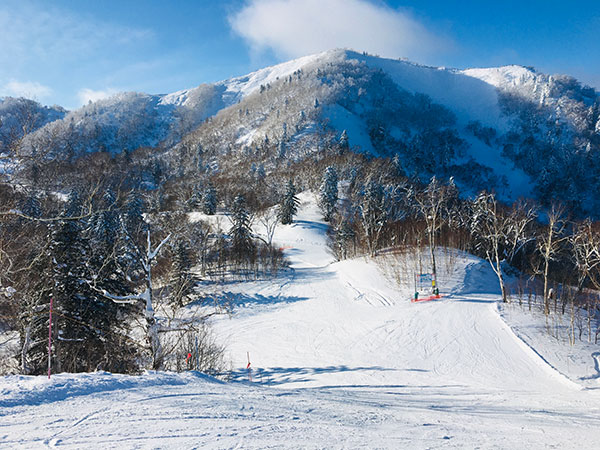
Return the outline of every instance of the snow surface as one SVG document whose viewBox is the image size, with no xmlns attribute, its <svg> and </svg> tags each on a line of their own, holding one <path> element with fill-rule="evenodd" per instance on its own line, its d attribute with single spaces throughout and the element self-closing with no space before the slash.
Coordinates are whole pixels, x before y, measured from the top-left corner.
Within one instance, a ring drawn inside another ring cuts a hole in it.
<svg viewBox="0 0 600 450">
<path fill-rule="evenodd" d="M 510 88 L 517 88 L 526 84 L 533 83 L 536 78 L 536 74 L 530 69 L 516 65 L 487 68 L 478 68 L 466 69 L 460 72 L 465 75 L 477 78 L 491 85 L 504 90 L 510 90 Z"/>
<path fill-rule="evenodd" d="M 368 66 L 380 68 L 388 74 L 397 85 L 413 93 L 424 93 L 431 97 L 434 101 L 450 108 L 457 116 L 460 122 L 465 124 L 471 120 L 478 120 L 485 125 L 504 130 L 507 124 L 501 113 L 498 103 L 498 93 L 496 88 L 486 80 L 483 80 L 454 69 L 448 69 L 441 67 L 424 66 L 406 61 L 389 59 L 365 55 L 353 52 L 347 52 L 350 58 L 365 62 Z"/>
<path fill-rule="evenodd" d="M 223 96 L 227 105 L 231 105 L 254 92 L 259 90 L 260 86 L 272 83 L 281 78 L 287 77 L 297 71 L 318 63 L 325 64 L 343 56 L 338 50 L 334 50 L 306 56 L 276 65 L 258 70 L 247 75 L 233 78 L 217 83 L 217 85 L 225 86 L 226 90 Z"/>
<path fill-rule="evenodd" d="M 302 205 L 295 224 L 278 227 L 274 238 L 291 261 L 291 269 L 277 279 L 227 285 L 212 293 L 234 299 L 235 308 L 231 318 L 217 318 L 214 323 L 216 333 L 226 343 L 234 369 L 233 382 L 224 383 L 196 373 L 148 373 L 139 377 L 105 374 L 56 375 L 49 381 L 43 377 L 9 376 L 0 379 L 0 447 L 13 448 L 378 448 L 596 448 L 600 426 L 600 383 L 597 378 L 581 382 L 557 365 L 547 363 L 549 343 L 543 348 L 533 348 L 539 337 L 527 343 L 516 335 L 498 313 L 496 280 L 485 262 L 461 253 L 439 251 L 442 300 L 412 305 L 412 283 L 407 282 L 418 263 L 418 255 L 386 253 L 374 260 L 360 258 L 336 263 L 325 245 L 325 227 L 311 194 L 301 194 Z M 246 377 L 247 351 L 251 360 L 252 382 Z"/>
<path fill-rule="evenodd" d="M 345 130 L 350 134 L 349 139 L 349 143 L 353 148 L 358 147 L 361 151 L 369 154 L 376 155 L 377 153 L 373 147 L 365 122 L 356 115 L 349 111 L 339 104 L 332 104 L 323 106 L 323 116 L 327 119 L 330 126 L 337 130 Z"/>
</svg>

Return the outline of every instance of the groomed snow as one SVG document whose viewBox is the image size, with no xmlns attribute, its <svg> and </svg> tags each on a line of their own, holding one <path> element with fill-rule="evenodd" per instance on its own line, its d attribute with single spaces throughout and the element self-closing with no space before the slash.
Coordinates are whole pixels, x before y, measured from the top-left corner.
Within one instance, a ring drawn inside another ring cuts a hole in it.
<svg viewBox="0 0 600 450">
<path fill-rule="evenodd" d="M 411 274 L 419 259 L 414 255 L 383 254 L 374 261 L 361 258 L 335 263 L 325 244 L 325 227 L 311 194 L 301 194 L 302 206 L 295 224 L 278 227 L 274 241 L 283 247 L 291 263 L 290 270 L 274 280 L 226 285 L 213 293 L 235 299 L 236 306 L 231 318 L 220 318 L 214 322 L 216 333 L 227 345 L 234 370 L 234 380 L 226 384 L 198 374 L 147 373 L 140 378 L 102 373 L 78 375 L 62 374 L 52 378 L 15 376 L 0 378 L 0 447 L 13 448 L 59 447 L 70 448 L 415 448 L 596 448 L 600 423 L 600 382 L 591 379 L 585 386 L 555 369 L 514 333 L 498 313 L 496 281 L 484 261 L 455 252 L 439 252 L 442 300 L 418 304 L 410 303 L 413 287 L 405 280 L 398 286 L 393 277 Z M 252 383 L 246 378 L 247 351 L 252 364 Z"/>
</svg>

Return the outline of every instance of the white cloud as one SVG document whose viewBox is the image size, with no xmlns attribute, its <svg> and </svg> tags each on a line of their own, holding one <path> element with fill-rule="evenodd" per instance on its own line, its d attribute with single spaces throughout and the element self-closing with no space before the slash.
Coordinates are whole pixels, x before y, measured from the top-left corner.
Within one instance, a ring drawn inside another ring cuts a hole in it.
<svg viewBox="0 0 600 450">
<path fill-rule="evenodd" d="M 91 101 L 92 102 L 107 98 L 117 93 L 118 91 L 114 89 L 110 88 L 103 90 L 94 90 L 87 88 L 79 90 L 77 95 L 79 100 L 82 104 L 86 104 Z"/>
<path fill-rule="evenodd" d="M 414 60 L 423 61 L 449 48 L 453 44 L 431 32 L 422 24 L 406 12 L 364 0 L 248 0 L 243 8 L 229 17 L 230 25 L 235 32 L 245 39 L 254 51 L 273 50 L 279 57 L 297 57 L 334 48 L 350 48 L 389 57 L 407 57 Z"/>
<path fill-rule="evenodd" d="M 5 95 L 16 97 L 24 97 L 37 100 L 50 96 L 53 92 L 51 88 L 38 82 L 12 80 L 1 87 L 0 91 Z"/>
</svg>

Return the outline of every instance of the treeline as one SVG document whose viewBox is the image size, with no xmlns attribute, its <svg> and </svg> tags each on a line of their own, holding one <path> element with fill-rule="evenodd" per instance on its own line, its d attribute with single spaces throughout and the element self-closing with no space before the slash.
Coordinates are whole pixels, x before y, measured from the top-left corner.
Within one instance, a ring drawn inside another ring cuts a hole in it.
<svg viewBox="0 0 600 450">
<path fill-rule="evenodd" d="M 120 189 L 130 185 L 130 180 L 115 182 L 119 169 L 105 177 L 92 164 L 78 174 L 68 173 L 69 177 L 80 177 L 75 186 L 66 193 L 49 189 L 21 175 L 21 183 L 5 182 L 0 187 L 0 331 L 15 334 L 12 345 L 17 350 L 10 362 L 5 360 L 0 370 L 32 374 L 45 373 L 48 369 L 49 329 L 52 335 L 50 370 L 74 372 L 101 370 L 132 373 L 145 369 L 196 369 L 215 374 L 224 370 L 223 348 L 215 343 L 205 320 L 213 314 L 227 313 L 229 305 L 219 304 L 202 292 L 202 286 L 228 281 L 273 277 L 285 264 L 282 252 L 252 230 L 253 221 L 275 222 L 278 218 L 259 213 L 243 194 L 234 195 L 209 180 L 191 185 L 189 198 L 178 198 L 180 184 L 162 178 L 155 189 Z M 210 219 L 220 209 L 221 219 Z"/>
</svg>

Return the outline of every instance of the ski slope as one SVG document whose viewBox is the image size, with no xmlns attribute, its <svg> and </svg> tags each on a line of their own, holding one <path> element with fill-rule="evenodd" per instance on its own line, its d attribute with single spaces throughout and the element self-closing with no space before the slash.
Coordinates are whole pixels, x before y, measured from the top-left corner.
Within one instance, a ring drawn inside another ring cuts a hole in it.
<svg viewBox="0 0 600 450">
<path fill-rule="evenodd" d="M 562 375 L 514 334 L 498 313 L 496 281 L 483 261 L 461 254 L 439 254 L 443 300 L 411 305 L 412 285 L 394 282 L 394 274 L 410 274 L 417 261 L 413 256 L 334 261 L 326 246 L 326 228 L 310 194 L 301 194 L 302 206 L 295 224 L 278 227 L 274 240 L 284 248 L 292 267 L 276 279 L 221 286 L 212 293 L 234 301 L 232 318 L 220 317 L 213 323 L 218 336 L 227 346 L 234 370 L 233 382 L 224 383 L 196 373 L 148 373 L 139 377 L 105 374 L 57 375 L 49 382 L 43 377 L 10 376 L 0 379 L 0 448 L 386 448 L 597 448 L 600 425 L 600 384 L 596 378 L 585 386 Z M 250 354 L 252 382 L 245 370 Z"/>
</svg>

